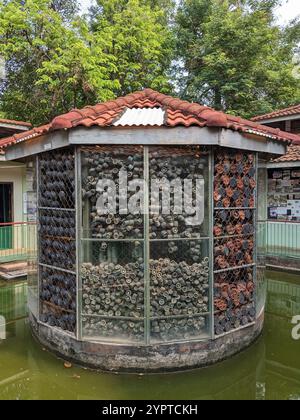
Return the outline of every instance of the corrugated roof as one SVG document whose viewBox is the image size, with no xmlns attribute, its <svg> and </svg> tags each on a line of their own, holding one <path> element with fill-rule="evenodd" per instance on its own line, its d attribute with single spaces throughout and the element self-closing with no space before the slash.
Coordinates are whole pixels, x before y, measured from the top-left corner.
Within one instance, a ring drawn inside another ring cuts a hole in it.
<svg viewBox="0 0 300 420">
<path fill-rule="evenodd" d="M 161 126 L 164 124 L 164 120 L 166 115 L 166 113 L 162 108 L 158 108 L 126 108 L 124 113 L 120 116 L 117 119 L 112 125 L 115 126 Z"/>
<path fill-rule="evenodd" d="M 0 141 L 0 147 L 6 147 L 12 144 L 43 135 L 61 129 L 67 130 L 77 127 L 89 127 L 94 126 L 105 127 L 112 126 L 115 121 L 123 115 L 127 108 L 131 109 L 135 108 L 144 109 L 162 108 L 165 112 L 164 125 L 168 127 L 183 126 L 215 127 L 229 129 L 235 131 L 247 133 L 254 133 L 259 136 L 267 137 L 275 141 L 281 141 L 289 143 L 293 141 L 300 140 L 298 136 L 276 129 L 258 124 L 254 122 L 220 112 L 208 107 L 196 103 L 192 103 L 159 93 L 150 89 L 147 89 L 104 103 L 93 106 L 88 106 L 80 110 L 75 109 L 68 113 L 58 116 L 50 123 L 21 134 L 17 134 Z M 129 122 L 133 123 L 131 117 Z"/>
<path fill-rule="evenodd" d="M 279 110 L 266 114 L 257 116 L 251 119 L 251 120 L 255 122 L 267 120 L 275 118 L 285 117 L 292 116 L 299 114 L 299 119 L 300 117 L 300 104 L 297 104 L 297 105 L 283 109 Z"/>
</svg>

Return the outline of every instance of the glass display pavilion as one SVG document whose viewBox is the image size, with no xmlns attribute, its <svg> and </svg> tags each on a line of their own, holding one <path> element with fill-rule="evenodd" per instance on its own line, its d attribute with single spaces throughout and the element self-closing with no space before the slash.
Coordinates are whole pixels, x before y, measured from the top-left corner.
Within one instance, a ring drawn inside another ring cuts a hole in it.
<svg viewBox="0 0 300 420">
<path fill-rule="evenodd" d="M 147 89 L 113 101 L 72 111 L 56 118 L 49 124 L 5 140 L 7 159 L 25 161 L 27 165 L 27 189 L 28 215 L 37 222 L 37 252 L 30 252 L 29 302 L 30 322 L 33 333 L 42 344 L 63 357 L 87 366 L 107 370 L 140 372 L 172 371 L 208 365 L 229 357 L 250 345 L 262 332 L 264 317 L 264 273 L 265 269 L 264 226 L 266 215 L 266 163 L 268 158 L 284 154 L 293 135 L 201 106 L 176 99 Z"/>
</svg>

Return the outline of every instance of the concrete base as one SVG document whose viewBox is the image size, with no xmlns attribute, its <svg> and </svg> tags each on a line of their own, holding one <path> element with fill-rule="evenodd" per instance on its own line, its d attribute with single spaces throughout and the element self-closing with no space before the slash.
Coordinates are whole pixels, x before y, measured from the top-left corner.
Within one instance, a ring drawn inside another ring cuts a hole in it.
<svg viewBox="0 0 300 420">
<path fill-rule="evenodd" d="M 58 356 L 82 366 L 112 372 L 145 373 L 174 372 L 203 367 L 222 361 L 240 352 L 248 347 L 258 338 L 262 331 L 264 322 L 263 312 L 255 324 L 213 340 L 144 346 L 122 345 L 82 341 L 78 341 L 72 336 L 55 327 L 50 327 L 39 323 L 34 316 L 30 314 L 30 324 L 34 335 L 40 343 Z"/>
</svg>

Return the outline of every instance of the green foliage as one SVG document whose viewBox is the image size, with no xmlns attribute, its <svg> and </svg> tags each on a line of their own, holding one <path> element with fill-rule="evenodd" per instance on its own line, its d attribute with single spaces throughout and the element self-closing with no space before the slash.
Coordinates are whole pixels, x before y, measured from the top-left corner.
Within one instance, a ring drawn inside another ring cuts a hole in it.
<svg viewBox="0 0 300 420">
<path fill-rule="evenodd" d="M 21 3 L 17 0 L 0 2 L 0 56 L 6 60 L 6 79 L 0 88 L 0 109 L 11 118 L 29 120 L 35 124 L 47 122 L 56 115 L 73 108 L 110 99 L 119 94 L 149 86 L 163 90 L 168 86 L 167 70 L 170 64 L 168 39 L 169 31 L 160 19 L 164 16 L 164 12 L 155 7 L 152 11 L 150 6 L 137 0 L 121 1 L 104 1 L 99 9 L 92 30 L 88 23 L 74 13 L 76 9 L 76 1 L 64 2 L 57 0 L 26 0 Z"/>
<path fill-rule="evenodd" d="M 270 111 L 300 101 L 300 90 L 299 79 L 294 77 L 294 67 L 293 58 L 299 38 L 296 23 L 286 31 L 275 25 L 273 13 L 278 1 L 274 0 L 239 1 L 203 0 L 183 0 L 180 5 L 177 16 L 177 27 L 178 41 L 177 45 L 178 61 L 183 70 L 179 83 L 181 94 L 188 99 L 198 101 L 228 112 L 249 117 L 253 115 Z"/>
<path fill-rule="evenodd" d="M 82 106 L 89 102 L 94 102 L 96 98 L 103 100 L 113 97 L 113 90 L 116 85 L 110 78 L 110 73 L 114 68 L 114 60 L 106 53 L 98 48 L 91 48 L 88 43 L 90 36 L 87 25 L 78 18 L 67 25 L 63 22 L 63 17 L 51 7 L 52 2 L 48 0 L 27 0 L 22 7 L 19 1 L 12 0 L 5 7 L 1 7 L 0 16 L 0 51 L 6 62 L 7 77 L 2 88 L 1 100 L 2 104 L 1 109 L 11 118 L 27 119 L 36 124 L 45 122 L 61 112 L 65 112 L 74 107 Z"/>
<path fill-rule="evenodd" d="M 142 88 L 149 87 L 168 93 L 175 87 L 183 98 L 204 103 L 223 110 L 248 117 L 256 114 L 268 112 L 300 101 L 299 68 L 296 57 L 299 52 L 300 34 L 300 22 L 296 19 L 285 29 L 275 24 L 274 11 L 280 0 L 181 0 L 178 7 L 176 0 L 97 0 L 89 16 L 79 17 L 78 12 L 78 0 L 0 0 L 0 59 L 4 58 L 6 65 L 6 78 L 0 82 L 0 112 L 10 118 L 28 120 L 36 124 L 47 122 L 56 115 L 72 108 L 107 100 Z"/>
<path fill-rule="evenodd" d="M 59 13 L 65 21 L 70 21 L 79 10 L 78 0 L 52 0 L 50 6 L 55 11 Z"/>
<path fill-rule="evenodd" d="M 97 7 L 93 9 L 93 20 L 92 27 L 96 44 L 102 42 L 103 38 L 109 41 L 108 53 L 115 57 L 115 71 L 111 73 L 111 78 L 118 81 L 120 87 L 114 92 L 119 96 L 142 88 L 149 87 L 163 91 L 169 91 L 170 87 L 168 72 L 172 55 L 172 44 L 171 33 L 166 23 L 166 10 L 160 7 L 157 1 L 123 0 L 97 0 Z M 164 8 L 170 2 L 164 1 Z"/>
</svg>

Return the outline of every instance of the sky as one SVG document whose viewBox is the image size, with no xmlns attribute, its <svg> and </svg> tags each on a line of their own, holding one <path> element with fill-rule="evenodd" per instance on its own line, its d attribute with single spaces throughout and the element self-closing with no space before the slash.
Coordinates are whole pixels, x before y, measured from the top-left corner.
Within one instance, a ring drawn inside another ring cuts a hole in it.
<svg viewBox="0 0 300 420">
<path fill-rule="evenodd" d="M 283 0 L 283 4 L 277 11 L 278 20 L 280 24 L 285 24 L 287 23 L 298 15 L 300 15 L 300 1 L 298 0 Z M 82 7 L 82 12 L 86 12 L 91 4 L 92 4 L 93 0 L 80 0 Z"/>
</svg>

